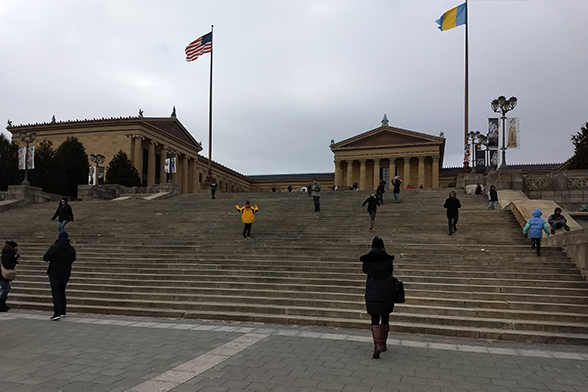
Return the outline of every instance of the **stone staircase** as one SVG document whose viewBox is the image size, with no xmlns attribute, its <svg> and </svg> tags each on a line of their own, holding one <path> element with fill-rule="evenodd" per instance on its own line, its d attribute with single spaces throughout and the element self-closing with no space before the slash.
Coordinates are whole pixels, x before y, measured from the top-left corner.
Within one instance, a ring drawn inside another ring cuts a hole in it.
<svg viewBox="0 0 588 392">
<path fill-rule="evenodd" d="M 402 190 L 400 204 L 393 203 L 391 192 L 385 193 L 385 205 L 379 208 L 373 233 L 369 231 L 369 216 L 362 204 L 369 192 L 323 192 L 320 213 L 314 213 L 312 199 L 303 193 L 219 194 L 214 201 L 206 194 L 182 195 L 163 200 L 86 201 L 72 203 L 76 220 L 66 226 L 78 255 L 68 289 L 68 312 L 75 313 L 114 314 L 360 328 L 370 326 L 363 299 L 364 277 L 358 257 L 368 252 L 374 234 L 383 237 L 388 252 L 395 255 L 395 275 L 405 282 L 407 303 L 397 305 L 391 319 L 391 331 L 460 337 L 575 344 L 588 344 L 588 283 L 560 249 L 544 247 L 541 258 L 535 255 L 510 211 L 485 211 L 486 197 L 459 194 L 462 205 L 457 233 L 448 237 L 443 203 L 449 190 Z M 34 205 L 1 213 L 1 237 L 18 241 L 23 261 L 7 302 L 15 308 L 53 310 L 43 254 L 57 236 L 57 223 L 49 220 L 57 206 L 52 203 Z M 243 205 L 247 199 L 260 207 L 250 240 L 241 238 L 242 223 L 234 204 Z"/>
</svg>

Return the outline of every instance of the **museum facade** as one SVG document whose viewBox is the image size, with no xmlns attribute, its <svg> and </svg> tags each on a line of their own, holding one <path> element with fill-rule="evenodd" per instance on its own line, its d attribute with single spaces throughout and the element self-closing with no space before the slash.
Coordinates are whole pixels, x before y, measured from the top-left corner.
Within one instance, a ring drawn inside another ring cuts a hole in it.
<svg viewBox="0 0 588 392">
<path fill-rule="evenodd" d="M 381 126 L 339 142 L 332 142 L 330 148 L 334 155 L 335 171 L 330 173 L 246 176 L 216 162 L 211 163 L 212 172 L 221 192 L 265 192 L 274 188 L 284 192 L 289 185 L 298 190 L 316 178 L 323 184 L 323 190 L 336 184 L 339 189 L 346 189 L 356 182 L 360 189 L 376 189 L 381 178 L 390 184 L 390 179 L 397 175 L 401 177 L 403 189 L 408 186 L 430 188 L 440 187 L 439 174 L 443 161 L 445 138 L 425 134 L 390 126 L 385 115 Z M 19 134 L 35 132 L 36 137 L 32 145 L 36 145 L 44 140 L 51 141 L 56 148 L 69 137 L 76 137 L 84 146 L 87 154 L 104 154 L 106 165 L 121 150 L 127 154 L 139 173 L 143 188 L 171 181 L 180 187 L 180 193 L 196 193 L 208 190 L 209 184 L 205 182 L 208 169 L 208 159 L 200 155 L 202 146 L 177 119 L 174 112 L 170 117 L 131 117 L 60 121 L 38 124 L 16 125 L 9 124 L 6 129 L 13 134 L 12 141 L 21 146 L 25 146 Z M 175 172 L 170 175 L 165 172 L 165 158 L 172 158 L 175 163 Z"/>
</svg>

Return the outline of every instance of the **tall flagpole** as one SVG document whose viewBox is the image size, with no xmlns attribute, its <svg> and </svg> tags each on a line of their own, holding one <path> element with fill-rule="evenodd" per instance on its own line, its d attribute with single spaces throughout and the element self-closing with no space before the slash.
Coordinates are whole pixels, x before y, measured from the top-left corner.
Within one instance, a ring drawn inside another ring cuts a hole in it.
<svg viewBox="0 0 588 392">
<path fill-rule="evenodd" d="M 207 175 L 206 182 L 212 182 L 213 179 L 212 174 L 212 90 L 213 58 L 213 51 L 214 43 L 212 31 L 213 31 L 213 25 L 211 25 L 211 38 L 212 44 L 211 42 L 210 61 L 210 79 L 209 86 L 210 84 L 209 101 L 209 143 L 208 166 L 208 171 Z"/>
<path fill-rule="evenodd" d="M 469 82 L 468 77 L 469 73 L 468 68 L 468 60 L 469 56 L 468 51 L 468 27 L 469 23 L 468 10 L 467 0 L 465 2 L 466 7 L 465 40 L 465 77 L 464 118 L 464 160 L 463 165 L 462 172 L 470 172 L 471 170 L 468 159 L 466 147 L 468 143 L 469 113 Z"/>
</svg>

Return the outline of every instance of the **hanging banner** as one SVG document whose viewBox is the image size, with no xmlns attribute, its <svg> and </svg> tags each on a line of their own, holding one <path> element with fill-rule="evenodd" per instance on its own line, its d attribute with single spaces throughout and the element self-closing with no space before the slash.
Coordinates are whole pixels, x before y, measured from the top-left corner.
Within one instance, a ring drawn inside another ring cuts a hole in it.
<svg viewBox="0 0 588 392">
<path fill-rule="evenodd" d="M 519 118 L 506 118 L 507 130 L 507 148 L 520 148 L 520 141 L 519 122 Z"/>
<path fill-rule="evenodd" d="M 96 185 L 96 173 L 95 166 L 89 166 L 88 171 L 89 169 L 88 180 L 88 185 Z"/>
<path fill-rule="evenodd" d="M 25 170 L 25 164 L 27 165 L 27 169 L 34 169 L 34 146 L 29 146 L 27 151 L 25 153 L 26 147 L 19 147 L 18 152 L 18 170 Z"/>
<path fill-rule="evenodd" d="M 100 166 L 98 167 L 97 180 L 97 184 L 100 185 L 104 184 L 105 178 L 105 168 L 104 166 Z"/>
<path fill-rule="evenodd" d="M 485 158 L 486 152 L 485 150 L 477 149 L 476 148 L 475 157 L 475 167 L 485 167 L 486 165 Z"/>
<path fill-rule="evenodd" d="M 170 173 L 170 158 L 166 158 L 165 160 L 164 167 L 164 172 L 168 174 Z"/>
<path fill-rule="evenodd" d="M 489 160 L 490 160 L 490 164 L 489 165 L 492 170 L 494 170 L 498 167 L 499 155 L 497 148 L 492 150 L 489 150 L 490 157 Z"/>
<path fill-rule="evenodd" d="M 488 118 L 488 132 L 487 136 L 488 144 L 487 143 L 488 149 L 498 149 L 499 137 L 499 119 L 497 118 Z"/>
<path fill-rule="evenodd" d="M 176 173 L 176 158 L 171 158 L 171 168 L 170 166 L 171 173 Z"/>
</svg>

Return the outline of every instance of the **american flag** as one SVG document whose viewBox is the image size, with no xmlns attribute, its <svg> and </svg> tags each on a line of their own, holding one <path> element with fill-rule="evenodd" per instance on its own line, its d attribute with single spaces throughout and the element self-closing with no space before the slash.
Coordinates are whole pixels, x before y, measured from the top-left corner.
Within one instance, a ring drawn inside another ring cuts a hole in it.
<svg viewBox="0 0 588 392">
<path fill-rule="evenodd" d="M 187 46 L 185 50 L 186 54 L 186 61 L 190 62 L 195 60 L 201 55 L 206 53 L 210 53 L 212 50 L 212 32 L 206 34 L 192 42 Z"/>
</svg>

